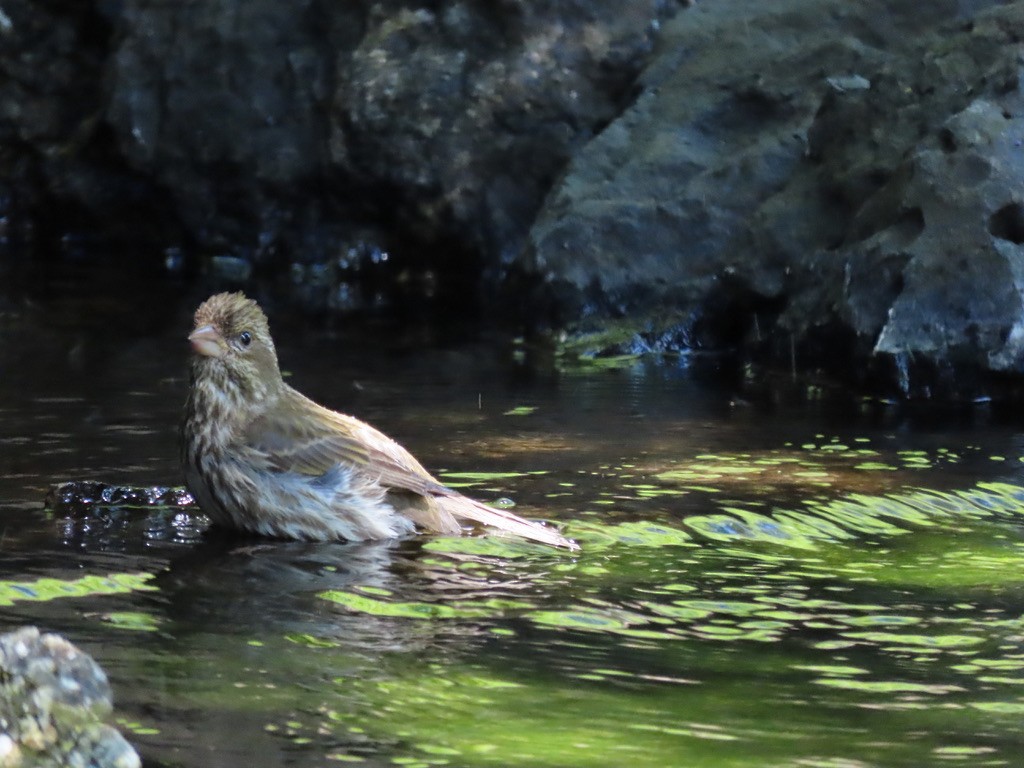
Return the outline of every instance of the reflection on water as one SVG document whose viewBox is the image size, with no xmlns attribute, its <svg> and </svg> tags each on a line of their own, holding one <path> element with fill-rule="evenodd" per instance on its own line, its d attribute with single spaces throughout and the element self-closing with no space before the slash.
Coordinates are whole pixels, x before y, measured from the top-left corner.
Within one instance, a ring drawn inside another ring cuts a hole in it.
<svg viewBox="0 0 1024 768">
<path fill-rule="evenodd" d="M 1016 765 L 1022 748 L 1019 723 L 1024 710 L 1024 552 L 1022 448 L 1014 430 L 993 425 L 910 426 L 897 412 L 867 413 L 823 406 L 766 410 L 744 405 L 672 366 L 560 373 L 471 345 L 407 344 L 351 329 L 313 329 L 283 317 L 275 327 L 284 366 L 300 389 L 338 408 L 356 412 L 402 440 L 447 482 L 483 500 L 513 499 L 520 514 L 555 521 L 584 546 L 577 556 L 508 538 L 419 538 L 393 542 L 312 545 L 210 535 L 186 495 L 162 489 L 178 483 L 176 428 L 185 387 L 183 340 L 190 303 L 139 330 L 114 315 L 124 343 L 102 347 L 109 323 L 88 332 L 30 319 L 2 337 L 0 395 L 0 615 L 5 629 L 28 622 L 62 632 L 96 656 L 112 676 L 121 727 L 150 764 L 193 766 L 365 765 L 710 766 Z M 69 480 L 112 483 L 141 489 L 126 497 L 94 483 L 44 502 L 53 485 Z"/>
</svg>

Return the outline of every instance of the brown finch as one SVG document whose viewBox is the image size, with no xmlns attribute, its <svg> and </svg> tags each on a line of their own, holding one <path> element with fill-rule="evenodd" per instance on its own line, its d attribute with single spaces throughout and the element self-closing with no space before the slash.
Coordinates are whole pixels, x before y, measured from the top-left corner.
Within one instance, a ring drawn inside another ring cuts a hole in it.
<svg viewBox="0 0 1024 768">
<path fill-rule="evenodd" d="M 283 381 L 266 316 L 256 303 L 239 293 L 223 293 L 211 297 L 196 310 L 194 329 L 188 337 L 193 349 L 191 384 L 183 427 L 183 464 L 187 487 L 214 524 L 268 536 L 314 541 L 385 539 L 423 531 L 450 534 L 462 533 L 462 521 L 490 526 L 541 542 L 576 550 L 579 546 L 549 527 L 479 503 L 441 484 L 403 447 L 368 424 L 316 404 Z"/>
</svg>

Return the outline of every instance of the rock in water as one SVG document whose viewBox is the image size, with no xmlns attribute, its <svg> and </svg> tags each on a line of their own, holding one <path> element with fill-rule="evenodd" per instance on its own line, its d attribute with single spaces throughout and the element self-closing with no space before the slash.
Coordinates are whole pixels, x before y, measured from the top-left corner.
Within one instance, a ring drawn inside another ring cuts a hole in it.
<svg viewBox="0 0 1024 768">
<path fill-rule="evenodd" d="M 112 713 L 112 694 L 106 675 L 93 659 L 57 634 L 41 634 L 36 627 L 26 627 L 0 636 L 0 768 L 15 768 L 23 766 L 63 766 L 88 768 L 140 768 L 140 757 L 119 732 L 103 721 Z"/>
</svg>

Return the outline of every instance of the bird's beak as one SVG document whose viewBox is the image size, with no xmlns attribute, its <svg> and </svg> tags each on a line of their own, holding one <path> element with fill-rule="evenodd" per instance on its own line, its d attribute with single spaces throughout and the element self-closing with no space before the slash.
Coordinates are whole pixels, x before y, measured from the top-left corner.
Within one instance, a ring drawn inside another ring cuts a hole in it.
<svg viewBox="0 0 1024 768">
<path fill-rule="evenodd" d="M 194 330 L 188 337 L 193 349 L 197 354 L 208 357 L 218 358 L 224 355 L 225 349 L 222 338 L 218 331 L 211 325 L 206 325 Z"/>
</svg>

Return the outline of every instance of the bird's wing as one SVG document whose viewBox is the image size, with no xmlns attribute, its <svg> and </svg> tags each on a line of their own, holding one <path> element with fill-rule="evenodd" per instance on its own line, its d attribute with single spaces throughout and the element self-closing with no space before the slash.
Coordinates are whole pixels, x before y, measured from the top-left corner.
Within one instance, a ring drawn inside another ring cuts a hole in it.
<svg viewBox="0 0 1024 768">
<path fill-rule="evenodd" d="M 535 540 L 573 550 L 579 549 L 578 545 L 554 530 L 524 519 L 505 510 L 496 509 L 465 497 L 435 480 L 406 449 L 374 428 L 352 417 L 331 411 L 292 391 L 288 402 L 272 409 L 249 424 L 242 437 L 247 450 L 254 452 L 269 469 L 320 477 L 342 464 L 375 478 L 385 488 L 430 497 L 440 510 L 457 518 L 495 527 Z"/>
<path fill-rule="evenodd" d="M 319 477 L 339 465 L 349 466 L 375 478 L 385 487 L 404 490 L 424 495 L 448 494 L 452 491 L 436 481 L 408 451 L 379 431 L 355 418 L 336 413 L 318 405 L 300 395 L 301 399 L 282 407 L 274 408 L 252 421 L 241 436 L 245 446 L 258 453 L 271 469 Z"/>
</svg>

